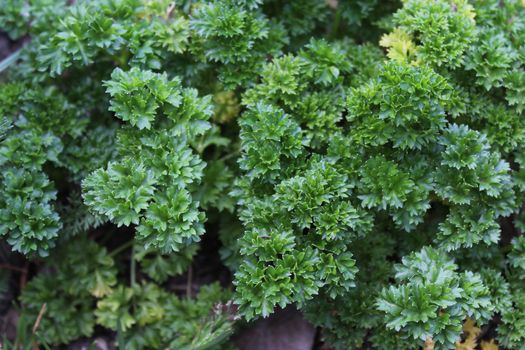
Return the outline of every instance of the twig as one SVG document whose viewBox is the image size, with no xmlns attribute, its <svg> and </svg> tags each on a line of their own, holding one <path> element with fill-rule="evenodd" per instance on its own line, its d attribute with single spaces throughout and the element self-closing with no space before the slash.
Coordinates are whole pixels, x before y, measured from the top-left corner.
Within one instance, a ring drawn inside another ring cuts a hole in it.
<svg viewBox="0 0 525 350">
<path fill-rule="evenodd" d="M 167 9 L 166 14 L 166 19 L 169 19 L 172 15 L 174 11 L 176 6 L 176 2 L 174 1 L 172 2 L 171 2 Z"/>
<path fill-rule="evenodd" d="M 36 320 L 32 328 L 32 334 L 35 335 L 40 323 L 43 316 L 46 310 L 47 305 L 48 304 L 44 303 L 41 308 L 39 312 Z"/>
</svg>

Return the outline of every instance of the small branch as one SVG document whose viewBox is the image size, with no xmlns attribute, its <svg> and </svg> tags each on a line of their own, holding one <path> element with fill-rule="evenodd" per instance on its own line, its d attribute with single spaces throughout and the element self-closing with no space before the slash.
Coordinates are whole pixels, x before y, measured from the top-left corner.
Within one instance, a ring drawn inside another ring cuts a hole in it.
<svg viewBox="0 0 525 350">
<path fill-rule="evenodd" d="M 172 15 L 174 11 L 176 6 L 176 2 L 174 1 L 172 2 L 171 2 L 167 9 L 166 14 L 166 19 L 169 19 Z"/>
<path fill-rule="evenodd" d="M 35 335 L 38 328 L 40 324 L 42 318 L 46 310 L 47 305 L 48 304 L 44 303 L 41 308 L 32 329 L 32 334 Z"/>
</svg>

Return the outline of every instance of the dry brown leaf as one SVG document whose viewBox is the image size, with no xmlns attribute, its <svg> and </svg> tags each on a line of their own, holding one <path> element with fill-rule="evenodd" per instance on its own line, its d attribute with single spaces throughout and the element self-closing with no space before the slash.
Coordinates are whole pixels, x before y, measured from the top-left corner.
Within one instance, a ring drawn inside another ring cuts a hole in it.
<svg viewBox="0 0 525 350">
<path fill-rule="evenodd" d="M 428 336 L 426 339 L 425 344 L 424 342 L 423 350 L 434 350 L 435 346 L 435 342 L 433 341 L 432 337 Z"/>
<path fill-rule="evenodd" d="M 475 321 L 470 318 L 467 318 L 464 323 L 463 326 L 463 331 L 468 334 L 469 337 L 471 337 L 475 338 L 479 336 L 481 332 L 481 329 L 477 327 Z"/>
<path fill-rule="evenodd" d="M 466 338 L 464 342 L 461 342 L 457 341 L 455 345 L 456 345 L 456 350 L 475 350 L 477 343 L 476 338 L 469 337 L 467 338 Z"/>
<path fill-rule="evenodd" d="M 477 327 L 474 320 L 467 318 L 463 325 L 463 332 L 467 335 L 466 339 L 462 342 L 458 340 L 455 345 L 457 350 L 474 350 L 477 346 L 477 337 L 481 334 L 481 329 Z"/>
<path fill-rule="evenodd" d="M 482 350 L 499 350 L 499 346 L 494 342 L 494 340 L 489 341 L 491 342 L 482 341 L 480 345 Z"/>
</svg>

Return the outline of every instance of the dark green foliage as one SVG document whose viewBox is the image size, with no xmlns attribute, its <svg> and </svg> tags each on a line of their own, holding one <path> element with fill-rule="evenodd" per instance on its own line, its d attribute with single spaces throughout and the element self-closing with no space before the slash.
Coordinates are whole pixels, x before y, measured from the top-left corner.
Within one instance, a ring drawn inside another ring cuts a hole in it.
<svg viewBox="0 0 525 350">
<path fill-rule="evenodd" d="M 120 285 L 110 296 L 98 301 L 95 313 L 98 324 L 122 333 L 123 344 L 119 343 L 119 347 L 130 349 L 157 349 L 162 348 L 185 349 L 206 349 L 218 344 L 232 333 L 232 316 L 226 303 L 229 294 L 221 290 L 217 283 L 201 289 L 195 300 L 183 299 L 164 291 L 152 284 L 144 284 L 128 288 Z"/>
<path fill-rule="evenodd" d="M 430 0 L 418 1 L 405 0 L 402 9 L 395 14 L 394 23 L 407 33 L 414 36 L 419 43 L 416 49 L 416 57 L 423 63 L 430 63 L 439 66 L 443 65 L 453 68 L 460 66 L 463 62 L 463 55 L 474 40 L 476 32 L 475 27 L 475 10 L 466 0 L 454 1 L 441 0 L 437 1 Z"/>
<path fill-rule="evenodd" d="M 221 62 L 226 64 L 244 62 L 252 49 L 261 41 L 265 39 L 268 35 L 267 21 L 250 11 L 243 10 L 235 1 L 224 1 L 220 2 L 211 2 L 207 4 L 201 4 L 193 15 L 191 20 L 190 27 L 198 36 L 203 41 L 202 48 L 207 60 Z"/>
<path fill-rule="evenodd" d="M 107 93 L 111 95 L 110 110 L 114 112 L 117 117 L 139 129 L 150 129 L 156 114 L 156 110 L 164 104 L 177 108 L 181 103 L 181 98 L 179 89 L 180 81 L 175 80 L 167 81 L 166 74 L 161 75 L 148 71 L 142 71 L 136 68 L 132 68 L 129 72 L 125 72 L 120 69 L 116 69 L 111 76 L 112 80 L 106 81 Z"/>
<path fill-rule="evenodd" d="M 50 344 L 64 344 L 76 339 L 81 336 L 90 336 L 93 332 L 95 324 L 95 318 L 93 313 L 95 306 L 95 298 L 100 298 L 112 292 L 112 288 L 116 283 L 116 270 L 114 266 L 114 262 L 105 249 L 85 237 L 76 237 L 74 241 L 60 248 L 49 262 L 48 271 L 44 271 L 32 280 L 24 290 L 21 299 L 25 306 L 24 313 L 32 319 L 34 323 L 43 306 L 45 309 L 38 332 L 38 338 Z"/>
<path fill-rule="evenodd" d="M 179 275 L 185 272 L 190 266 L 194 257 L 197 253 L 198 245 L 194 244 L 189 246 L 183 251 L 173 254 L 162 254 L 158 251 L 136 248 L 133 258 L 139 262 L 143 272 L 148 275 L 151 279 L 158 283 L 163 283 L 171 277 Z"/>
<path fill-rule="evenodd" d="M 505 87 L 505 96 L 509 105 L 514 107 L 520 114 L 524 107 L 523 98 L 525 79 L 525 73 L 522 65 L 525 40 L 524 18 L 525 8 L 519 1 L 511 1 L 500 3 L 494 0 L 473 2 L 479 7 L 476 20 L 479 30 L 478 39 L 470 49 L 466 62 L 466 68 L 475 72 L 476 76 L 476 82 L 487 90 Z"/>
<path fill-rule="evenodd" d="M 112 80 L 106 82 L 107 92 L 111 95 L 110 108 L 120 118 L 139 130 L 125 128 L 119 136 L 117 143 L 119 161 L 108 163 L 107 169 L 98 169 L 83 180 L 84 201 L 98 213 L 106 216 L 119 226 L 133 224 L 137 225 L 137 237 L 143 241 L 146 247 L 155 247 L 165 252 L 178 251 L 185 245 L 198 241 L 203 232 L 204 214 L 198 210 L 199 202 L 193 199 L 190 192 L 202 177 L 205 164 L 193 153 L 187 140 L 203 134 L 210 127 L 207 121 L 211 112 L 208 98 L 199 98 L 193 89 L 182 89 L 179 81 L 175 79 L 168 81 L 166 76 L 149 71 L 132 68 L 128 73 L 117 68 L 112 74 Z M 160 108 L 165 119 L 154 121 Z"/>
<path fill-rule="evenodd" d="M 23 268 L 15 268 L 6 279 L 20 273 L 31 278 L 21 293 L 20 337 L 33 333 L 31 327 L 46 304 L 36 333 L 27 337 L 32 346 L 65 346 L 79 338 L 111 333 L 121 349 L 229 349 L 235 321 L 265 317 L 293 303 L 322 331 L 322 339 L 337 349 L 416 349 L 433 342 L 435 349 L 453 349 L 462 336 L 466 320 L 484 330 L 483 339 L 494 338 L 502 349 L 521 349 L 525 339 L 525 285 L 524 194 L 525 4 L 520 0 L 287 1 L 279 0 L 147 1 L 135 0 L 0 0 L 0 29 L 25 47 L 2 62 L 0 74 L 0 235 L 12 249 L 28 258 Z"/>
<path fill-rule="evenodd" d="M 48 71 L 52 77 L 59 75 L 65 70 L 78 65 L 87 66 L 98 60 L 111 59 L 119 59 L 118 57 L 130 57 L 130 63 L 152 68 L 160 68 L 160 60 L 162 55 L 181 52 L 185 49 L 188 33 L 188 21 L 166 21 L 162 9 L 145 5 L 139 1 L 103 1 L 81 1 L 63 11 L 57 12 L 58 16 L 51 19 L 57 20 L 62 13 L 65 17 L 57 23 L 57 27 L 47 28 L 43 26 L 34 30 L 36 51 L 29 54 L 34 55 L 36 69 Z M 166 43 L 166 36 L 173 35 L 177 38 Z"/>
<path fill-rule="evenodd" d="M 45 174 L 21 168 L 4 169 L 1 177 L 4 188 L 0 195 L 0 217 L 2 222 L 0 226 L 0 234 L 7 237 L 8 242 L 12 245 L 14 250 L 27 254 L 35 252 L 43 256 L 47 255 L 49 248 L 54 247 L 54 242 L 62 225 L 59 216 L 54 208 L 53 203 L 56 198 L 56 193 Z"/>
<path fill-rule="evenodd" d="M 483 284 L 480 276 L 468 271 L 461 274 L 457 272 L 457 266 L 445 257 L 443 252 L 426 247 L 419 252 L 414 253 L 403 259 L 403 264 L 395 267 L 396 271 L 395 278 L 400 285 L 383 290 L 377 303 L 378 309 L 387 314 L 387 327 L 400 331 L 422 341 L 430 336 L 439 344 L 437 348 L 450 349 L 461 335 L 462 323 L 466 316 L 485 322 L 492 311 L 488 289 Z"/>
<path fill-rule="evenodd" d="M 66 97 L 53 87 L 45 88 L 38 87 L 29 91 L 23 84 L 5 84 L 0 87 L 6 100 L 0 111 L 7 121 L 6 134 L 0 145 L 0 164 L 1 176 L 4 189 L 0 195 L 2 223 L 0 233 L 8 236 L 8 240 L 15 250 L 28 254 L 37 253 L 42 256 L 47 255 L 49 248 L 54 246 L 58 233 L 62 226 L 56 207 L 56 192 L 52 181 L 44 170 L 47 163 L 68 168 L 68 162 L 61 159 L 64 149 L 64 140 L 77 138 L 85 130 L 86 122 L 79 111 L 75 111 L 73 106 L 67 102 Z"/>
</svg>

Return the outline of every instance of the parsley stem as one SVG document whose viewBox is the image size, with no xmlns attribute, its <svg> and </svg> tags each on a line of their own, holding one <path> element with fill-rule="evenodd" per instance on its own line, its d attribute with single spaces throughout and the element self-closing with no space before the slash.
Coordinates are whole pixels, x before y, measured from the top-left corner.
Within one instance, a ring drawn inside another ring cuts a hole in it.
<svg viewBox="0 0 525 350">
<path fill-rule="evenodd" d="M 329 37 L 331 38 L 335 38 L 337 35 L 340 24 L 341 18 L 341 11 L 339 8 L 336 12 L 334 20 L 332 24 L 331 33 L 330 31 Z"/>
<path fill-rule="evenodd" d="M 19 49 L 1 61 L 0 62 L 0 73 L 4 71 L 5 70 L 17 60 L 20 55 L 21 51 L 21 49 Z"/>
<path fill-rule="evenodd" d="M 111 252 L 109 254 L 110 257 L 113 257 L 117 255 L 128 248 L 133 245 L 134 241 L 132 240 L 131 240 L 127 242 L 118 247 L 114 250 Z"/>
<path fill-rule="evenodd" d="M 130 283 L 132 288 L 135 287 L 136 283 L 136 262 L 134 257 L 135 249 L 135 244 L 133 244 L 132 247 L 132 252 L 130 262 Z"/>
<path fill-rule="evenodd" d="M 187 298 L 191 298 L 192 294 L 193 273 L 192 269 L 192 265 L 190 264 L 188 271 L 187 277 L 186 294 Z"/>
</svg>

